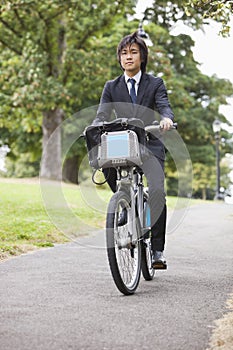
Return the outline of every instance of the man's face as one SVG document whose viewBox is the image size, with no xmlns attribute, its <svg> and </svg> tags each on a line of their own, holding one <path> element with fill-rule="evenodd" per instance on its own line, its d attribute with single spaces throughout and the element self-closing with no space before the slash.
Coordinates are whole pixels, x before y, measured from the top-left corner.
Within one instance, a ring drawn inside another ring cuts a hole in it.
<svg viewBox="0 0 233 350">
<path fill-rule="evenodd" d="M 141 65 L 142 61 L 140 55 L 140 49 L 138 44 L 134 43 L 134 44 L 127 46 L 121 50 L 121 65 L 122 67 L 125 71 L 128 76 L 132 77 L 138 73 L 141 67 Z"/>
</svg>

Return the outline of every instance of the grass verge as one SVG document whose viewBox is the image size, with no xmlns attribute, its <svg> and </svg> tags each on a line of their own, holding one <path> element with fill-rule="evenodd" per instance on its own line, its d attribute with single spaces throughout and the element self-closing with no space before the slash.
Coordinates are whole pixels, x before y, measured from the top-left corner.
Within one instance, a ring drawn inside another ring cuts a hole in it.
<svg viewBox="0 0 233 350">
<path fill-rule="evenodd" d="M 39 185 L 35 183 L 32 183 L 8 182 L 1 180 L 0 185 L 0 203 L 1 207 L 0 214 L 0 259 L 20 254 L 25 252 L 43 247 L 53 246 L 54 242 L 62 243 L 66 241 L 66 240 L 51 223 L 43 206 L 40 194 Z"/>
<path fill-rule="evenodd" d="M 38 180 L 34 179 L 8 179 L 0 178 L 0 260 L 13 256 L 44 247 L 51 247 L 55 244 L 64 243 L 70 241 L 69 236 L 65 235 L 59 227 L 57 227 L 53 220 L 54 218 L 49 215 L 41 194 L 41 187 Z M 79 218 L 80 222 L 86 218 L 90 226 L 95 227 L 102 227 L 104 220 L 104 214 L 98 212 L 93 208 L 87 206 L 79 190 L 77 191 L 78 186 L 72 185 L 64 185 L 63 191 L 65 200 L 73 214 Z M 65 214 L 63 216 L 63 208 L 60 208 L 58 215 L 61 221 L 66 221 Z M 84 235 L 86 231 L 83 227 L 78 227 L 80 235 Z M 103 190 L 102 196 L 106 198 L 109 196 L 109 191 Z M 67 219 L 67 226 L 69 224 Z"/>
<path fill-rule="evenodd" d="M 0 203 L 1 207 L 0 214 L 0 260 L 43 247 L 51 247 L 56 243 L 64 243 L 69 241 L 72 236 L 72 232 L 76 231 L 76 237 L 87 233 L 96 229 L 104 227 L 106 209 L 111 193 L 106 187 L 98 187 L 88 184 L 81 186 L 62 184 L 62 196 L 59 197 L 59 186 L 53 186 L 53 183 L 49 183 L 47 188 L 41 186 L 38 179 L 10 179 L 0 178 Z M 177 207 L 177 198 L 168 197 L 168 208 L 181 207 L 186 205 L 187 199 L 180 198 Z M 47 201 L 46 206 L 42 194 L 47 196 Z"/>
</svg>

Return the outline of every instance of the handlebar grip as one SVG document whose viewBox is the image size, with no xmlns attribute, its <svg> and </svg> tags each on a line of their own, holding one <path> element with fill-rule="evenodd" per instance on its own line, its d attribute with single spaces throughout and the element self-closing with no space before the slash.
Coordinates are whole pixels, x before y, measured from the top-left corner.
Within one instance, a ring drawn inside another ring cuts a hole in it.
<svg viewBox="0 0 233 350">
<path fill-rule="evenodd" d="M 159 124 L 151 124 L 153 125 L 149 125 L 145 127 L 145 131 L 149 133 L 157 132 L 161 130 L 163 130 L 160 126 Z M 177 123 L 173 123 L 173 124 L 170 130 L 175 129 L 177 129 L 178 125 Z"/>
<path fill-rule="evenodd" d="M 156 132 L 154 131 L 159 131 L 161 129 L 160 125 L 149 125 L 145 127 L 145 131 L 149 133 Z"/>
</svg>

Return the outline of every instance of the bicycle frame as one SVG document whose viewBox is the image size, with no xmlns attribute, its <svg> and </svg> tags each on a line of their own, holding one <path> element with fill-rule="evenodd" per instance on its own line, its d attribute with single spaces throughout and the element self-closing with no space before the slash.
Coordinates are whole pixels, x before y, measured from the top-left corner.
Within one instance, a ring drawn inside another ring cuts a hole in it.
<svg viewBox="0 0 233 350">
<path fill-rule="evenodd" d="M 135 232 L 135 219 L 137 215 L 140 223 L 141 235 L 141 239 L 146 232 L 151 228 L 145 227 L 144 212 L 144 194 L 143 175 L 142 171 L 137 167 L 130 167 L 126 168 L 120 167 L 116 169 L 117 171 L 117 191 L 123 190 L 130 194 L 131 206 L 130 214 L 131 218 L 130 223 L 132 226 L 132 232 Z"/>
<path fill-rule="evenodd" d="M 117 190 L 110 200 L 107 213 L 106 226 L 107 247 L 109 263 L 114 281 L 118 289 L 125 295 L 129 295 L 134 293 L 139 283 L 141 272 L 145 280 L 150 281 L 154 278 L 155 271 L 152 267 L 152 261 L 151 240 L 150 227 L 147 223 L 146 216 L 148 196 L 148 192 L 144 189 L 143 178 L 143 173 L 139 167 L 135 166 L 129 167 L 117 167 Z M 121 205 L 125 200 L 128 204 L 127 207 Z M 125 215 L 124 210 L 126 210 L 127 215 L 124 219 Z M 120 217 L 124 213 L 123 218 Z M 120 213 L 119 208 L 122 210 Z"/>
</svg>

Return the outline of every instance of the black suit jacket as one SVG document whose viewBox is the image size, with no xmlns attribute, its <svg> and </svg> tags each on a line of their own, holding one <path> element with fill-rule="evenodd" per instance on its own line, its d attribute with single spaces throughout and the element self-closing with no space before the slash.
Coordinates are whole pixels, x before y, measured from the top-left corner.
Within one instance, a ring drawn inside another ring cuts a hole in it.
<svg viewBox="0 0 233 350">
<path fill-rule="evenodd" d="M 173 120 L 174 116 L 170 106 L 165 85 L 161 78 L 152 76 L 152 75 L 144 73 L 142 74 L 138 89 L 136 104 L 134 105 L 131 100 L 124 75 L 122 75 L 115 79 L 107 82 L 104 87 L 96 117 L 93 123 L 95 125 L 112 119 L 112 112 L 114 112 L 116 118 L 137 118 L 143 120 L 145 126 L 151 124 L 156 120 L 167 117 Z M 148 147 L 153 153 L 157 157 L 161 159 L 165 158 L 164 147 L 162 142 L 156 138 L 152 138 L 149 142 Z"/>
</svg>

